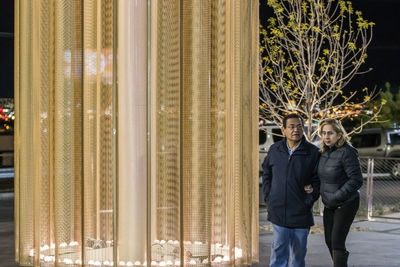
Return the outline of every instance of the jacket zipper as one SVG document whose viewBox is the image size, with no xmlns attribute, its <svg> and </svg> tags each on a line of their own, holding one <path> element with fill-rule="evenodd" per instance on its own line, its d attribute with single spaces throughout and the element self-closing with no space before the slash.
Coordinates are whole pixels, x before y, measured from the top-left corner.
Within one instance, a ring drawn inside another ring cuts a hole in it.
<svg viewBox="0 0 400 267">
<path fill-rule="evenodd" d="M 287 194 L 288 180 L 288 172 L 290 164 L 290 161 L 292 156 L 294 152 L 292 154 L 288 153 L 289 154 L 287 166 L 286 170 L 286 174 L 285 179 L 286 177 L 285 190 L 285 217 L 284 215 L 285 222 L 285 226 L 287 223 L 287 213 L 286 215 L 287 208 L 286 210 L 287 202 L 287 198 L 288 192 Z"/>
</svg>

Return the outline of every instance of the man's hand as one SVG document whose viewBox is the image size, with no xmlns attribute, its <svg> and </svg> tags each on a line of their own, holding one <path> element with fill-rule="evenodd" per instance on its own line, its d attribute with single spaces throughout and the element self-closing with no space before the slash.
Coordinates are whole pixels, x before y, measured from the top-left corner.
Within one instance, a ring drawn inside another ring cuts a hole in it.
<svg viewBox="0 0 400 267">
<path fill-rule="evenodd" d="M 311 194 L 313 192 L 313 188 L 311 184 L 307 185 L 304 187 L 304 189 L 307 194 Z"/>
</svg>

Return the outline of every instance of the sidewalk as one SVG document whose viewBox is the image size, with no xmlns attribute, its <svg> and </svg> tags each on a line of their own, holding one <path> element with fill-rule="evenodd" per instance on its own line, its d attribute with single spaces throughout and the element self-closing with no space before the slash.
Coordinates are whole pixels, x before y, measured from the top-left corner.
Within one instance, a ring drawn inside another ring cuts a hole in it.
<svg viewBox="0 0 400 267">
<path fill-rule="evenodd" d="M 14 193 L 0 193 L 0 267 L 18 267 L 14 260 L 14 225 L 13 221 L 14 213 Z"/>
<path fill-rule="evenodd" d="M 349 267 L 400 267 L 400 221 L 391 220 L 391 221 L 380 222 L 356 221 L 352 224 L 352 229 L 358 228 L 364 231 L 351 231 L 348 236 L 346 245 L 350 252 L 349 261 Z M 306 267 L 327 267 L 332 265 L 329 253 L 324 242 L 324 236 L 322 232 L 315 234 L 310 234 L 308 241 L 308 250 L 306 260 Z M 260 263 L 252 266 L 255 267 L 268 266 L 270 255 L 270 250 L 272 239 L 272 232 L 263 230 L 260 230 Z M 260 208 L 260 226 L 270 224 L 266 219 L 267 214 L 265 208 Z M 322 217 L 316 215 L 315 220 L 316 225 L 322 225 Z"/>
<path fill-rule="evenodd" d="M 360 228 L 365 231 L 354 231 L 350 232 L 347 240 L 347 247 L 350 252 L 349 263 L 349 267 L 400 267 L 400 221 L 394 221 L 380 222 L 356 221 L 352 227 L 355 228 Z M 0 267 L 15 267 L 19 266 L 14 262 L 14 238 L 13 209 L 14 197 L 13 193 L 0 193 Z M 332 265 L 328 251 L 325 245 L 323 233 L 318 233 L 309 235 L 306 263 L 306 267 L 328 267 Z M 272 232 L 264 230 L 266 225 L 270 224 L 266 219 L 266 209 L 260 206 L 260 225 L 261 227 L 259 240 L 260 244 L 260 262 L 251 267 L 268 266 L 270 254 L 270 247 L 272 239 Z M 322 218 L 318 216 L 314 218 L 317 225 L 322 225 Z"/>
</svg>

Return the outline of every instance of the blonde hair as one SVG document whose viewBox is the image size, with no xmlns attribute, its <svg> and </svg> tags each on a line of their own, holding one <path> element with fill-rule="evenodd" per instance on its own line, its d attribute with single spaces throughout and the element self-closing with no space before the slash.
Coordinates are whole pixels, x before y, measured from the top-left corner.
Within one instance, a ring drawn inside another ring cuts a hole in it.
<svg viewBox="0 0 400 267">
<path fill-rule="evenodd" d="M 345 143 L 349 143 L 349 138 L 346 131 L 339 120 L 333 119 L 326 119 L 320 124 L 319 129 L 319 135 L 322 136 L 322 131 L 324 126 L 329 125 L 331 125 L 333 129 L 336 133 L 340 135 L 339 139 L 338 140 L 335 145 L 335 146 L 340 147 L 344 145 Z M 322 144 L 320 150 L 322 152 L 324 152 L 327 148 L 327 147 L 322 140 Z"/>
</svg>

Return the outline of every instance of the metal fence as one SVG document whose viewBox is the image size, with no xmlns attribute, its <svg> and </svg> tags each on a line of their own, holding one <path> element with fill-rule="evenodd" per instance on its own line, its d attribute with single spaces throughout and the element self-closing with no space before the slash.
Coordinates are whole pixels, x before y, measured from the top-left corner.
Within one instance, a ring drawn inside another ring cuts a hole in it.
<svg viewBox="0 0 400 267">
<path fill-rule="evenodd" d="M 366 181 L 365 185 L 363 186 L 364 204 L 364 215 L 370 220 L 374 218 L 381 218 L 400 219 L 400 158 L 360 158 L 363 174 Z M 360 205 L 360 209 L 362 212 L 362 208 Z"/>
</svg>

